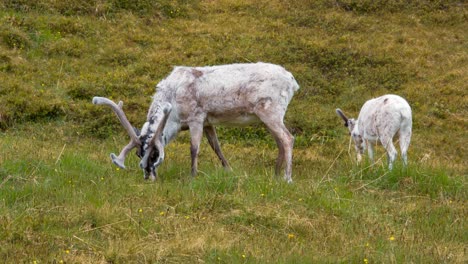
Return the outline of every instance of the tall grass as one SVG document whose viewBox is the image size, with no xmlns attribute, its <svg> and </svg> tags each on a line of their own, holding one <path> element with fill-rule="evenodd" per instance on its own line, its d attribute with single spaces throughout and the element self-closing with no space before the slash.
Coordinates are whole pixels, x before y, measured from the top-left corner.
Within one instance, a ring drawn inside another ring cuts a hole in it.
<svg viewBox="0 0 468 264">
<path fill-rule="evenodd" d="M 237 262 L 306 262 L 310 261 L 351 262 L 406 262 L 463 262 L 466 236 L 464 216 L 466 197 L 465 178 L 451 173 L 451 169 L 414 162 L 407 168 L 396 167 L 391 173 L 377 165 L 369 167 L 353 165 L 351 160 L 343 154 L 333 162 L 332 156 L 311 162 L 301 155 L 296 155 L 294 185 L 275 178 L 271 169 L 276 149 L 267 145 L 263 151 L 250 151 L 250 147 L 226 144 L 223 149 L 236 151 L 226 153 L 234 168 L 232 172 L 225 172 L 205 142 L 201 153 L 200 175 L 193 179 L 189 176 L 188 145 L 181 140 L 168 148 L 166 161 L 159 171 L 159 179 L 155 182 L 146 182 L 137 168 L 137 159 L 132 155 L 128 161 L 129 170 L 117 170 L 109 161 L 108 152 L 120 145 L 110 140 L 92 141 L 87 139 L 66 141 L 46 139 L 32 149 L 35 139 L 24 137 L 28 133 L 18 132 L 2 136 L 1 203 L 1 255 L 8 263 L 20 260 L 27 262 L 195 262 L 199 261 L 228 263 Z"/>
</svg>

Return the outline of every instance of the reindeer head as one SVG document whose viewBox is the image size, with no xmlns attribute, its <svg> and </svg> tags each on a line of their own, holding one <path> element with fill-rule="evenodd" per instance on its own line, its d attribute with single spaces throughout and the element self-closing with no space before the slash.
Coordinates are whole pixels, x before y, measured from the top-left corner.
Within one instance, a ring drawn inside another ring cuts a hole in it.
<svg viewBox="0 0 468 264">
<path fill-rule="evenodd" d="M 161 164 L 164 159 L 164 145 L 162 141 L 162 133 L 170 112 L 172 108 L 171 104 L 164 102 L 153 107 L 148 115 L 148 120 L 143 126 L 141 132 L 132 126 L 126 117 L 122 109 L 123 102 L 121 101 L 117 104 L 107 98 L 99 97 L 93 97 L 93 104 L 101 104 L 110 106 L 117 116 L 130 137 L 130 142 L 122 150 L 118 156 L 113 153 L 110 155 L 113 162 L 115 164 L 119 167 L 125 169 L 124 161 L 127 155 L 133 148 L 137 147 L 137 156 L 141 159 L 140 166 L 144 171 L 144 178 L 155 180 L 157 175 L 157 167 Z"/>
<path fill-rule="evenodd" d="M 358 162 L 360 162 L 364 151 L 364 142 L 362 136 L 359 132 L 358 126 L 356 120 L 352 118 L 351 119 L 347 118 L 345 114 L 343 113 L 341 109 L 336 109 L 336 113 L 345 121 L 344 126 L 348 127 L 349 133 L 352 137 L 355 144 L 355 148 L 357 152 L 357 156 Z"/>
</svg>

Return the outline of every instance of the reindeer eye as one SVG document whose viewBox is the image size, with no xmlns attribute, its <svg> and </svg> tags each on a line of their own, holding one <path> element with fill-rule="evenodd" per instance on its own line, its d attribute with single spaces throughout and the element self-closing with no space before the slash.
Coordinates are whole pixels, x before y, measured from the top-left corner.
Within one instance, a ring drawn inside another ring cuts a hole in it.
<svg viewBox="0 0 468 264">
<path fill-rule="evenodd" d="M 142 147 L 141 147 L 137 149 L 136 154 L 140 159 L 143 157 L 143 152 Z"/>
</svg>

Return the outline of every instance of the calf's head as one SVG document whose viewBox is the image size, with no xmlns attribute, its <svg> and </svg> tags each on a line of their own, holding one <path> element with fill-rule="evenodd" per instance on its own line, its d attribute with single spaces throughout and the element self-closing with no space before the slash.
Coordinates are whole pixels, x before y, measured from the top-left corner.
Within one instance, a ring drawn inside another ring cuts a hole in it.
<svg viewBox="0 0 468 264">
<path fill-rule="evenodd" d="M 110 106 L 131 138 L 130 142 L 123 148 L 118 156 L 113 153 L 110 155 L 113 163 L 119 167 L 125 169 L 124 161 L 127 155 L 133 148 L 138 148 L 136 153 L 140 160 L 140 166 L 144 171 L 144 178 L 155 180 L 157 176 L 157 167 L 161 164 L 164 159 L 164 145 L 162 141 L 162 133 L 172 107 L 169 103 L 163 103 L 156 105 L 148 116 L 148 119 L 142 127 L 141 132 L 132 126 L 126 117 L 122 109 L 123 102 L 121 100 L 118 105 L 111 100 L 103 97 L 93 97 L 93 104 L 100 104 Z"/>
<path fill-rule="evenodd" d="M 355 148 L 357 152 L 357 159 L 359 163 L 362 159 L 362 155 L 364 151 L 364 142 L 362 136 L 359 132 L 359 130 L 355 119 L 351 118 L 347 118 L 345 114 L 343 113 L 341 109 L 336 109 L 336 113 L 342 118 L 345 123 L 344 124 L 348 129 L 350 134 L 352 137 L 355 144 Z"/>
</svg>

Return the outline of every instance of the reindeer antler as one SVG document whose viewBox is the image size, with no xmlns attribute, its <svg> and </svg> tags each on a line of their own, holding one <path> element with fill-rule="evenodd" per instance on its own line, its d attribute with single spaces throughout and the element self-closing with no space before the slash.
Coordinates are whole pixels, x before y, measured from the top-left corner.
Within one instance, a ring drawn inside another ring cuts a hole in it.
<svg viewBox="0 0 468 264">
<path fill-rule="evenodd" d="M 130 142 L 123 148 L 118 156 L 113 153 L 110 155 L 113 162 L 115 164 L 121 168 L 126 169 L 124 164 L 125 158 L 129 151 L 138 146 L 141 145 L 141 141 L 135 132 L 132 125 L 131 125 L 122 109 L 123 103 L 122 101 L 119 101 L 119 104 L 117 104 L 111 100 L 107 98 L 101 97 L 94 97 L 92 101 L 94 105 L 95 104 L 104 105 L 110 106 L 131 138 Z"/>
</svg>

